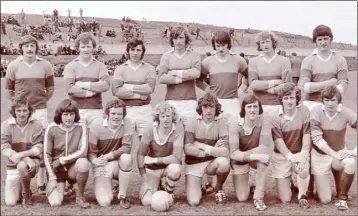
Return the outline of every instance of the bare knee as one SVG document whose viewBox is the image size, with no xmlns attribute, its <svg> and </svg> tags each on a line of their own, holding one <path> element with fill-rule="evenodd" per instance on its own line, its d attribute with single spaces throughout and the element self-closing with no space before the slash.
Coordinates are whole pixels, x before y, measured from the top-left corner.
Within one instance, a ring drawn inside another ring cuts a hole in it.
<svg viewBox="0 0 358 216">
<path fill-rule="evenodd" d="M 305 178 L 309 177 L 310 173 L 309 175 L 309 170 L 307 169 L 308 170 L 298 172 L 297 174 L 299 178 L 300 177 L 302 179 L 307 179 Z"/>
<path fill-rule="evenodd" d="M 238 201 L 242 202 L 247 200 L 249 196 L 249 189 L 246 189 L 248 190 L 238 192 L 237 190 L 236 194 Z"/>
<path fill-rule="evenodd" d="M 281 194 L 279 197 L 282 203 L 289 203 L 291 200 L 291 196 L 293 195 L 289 194 Z"/>
<path fill-rule="evenodd" d="M 169 164 L 167 168 L 168 170 L 168 177 L 173 180 L 179 180 L 179 179 L 181 175 L 181 165 L 179 164 Z"/>
<path fill-rule="evenodd" d="M 129 171 L 131 170 L 133 165 L 133 161 L 131 155 L 129 154 L 122 154 L 120 157 L 119 162 L 121 170 L 125 171 Z"/>
<path fill-rule="evenodd" d="M 199 205 L 201 197 L 189 197 L 188 195 L 187 200 L 190 206 L 194 207 Z"/>
<path fill-rule="evenodd" d="M 219 157 L 217 158 L 216 159 L 216 160 L 218 164 L 218 170 L 221 172 L 226 172 L 227 170 L 227 173 L 230 169 L 230 163 L 228 159 L 224 157 Z"/>
<path fill-rule="evenodd" d="M 320 196 L 319 194 L 319 199 L 321 203 L 326 204 L 331 202 L 331 197 L 329 196 Z"/>
<path fill-rule="evenodd" d="M 147 206 L 151 205 L 152 195 L 151 191 L 149 191 L 151 190 L 147 191 L 141 199 L 141 202 L 143 206 Z"/>
<path fill-rule="evenodd" d="M 90 165 L 88 160 L 85 158 L 81 158 L 77 159 L 77 160 L 75 164 L 76 170 L 82 172 L 88 172 L 89 170 Z"/>
<path fill-rule="evenodd" d="M 15 206 L 17 203 L 19 199 L 19 197 L 15 196 L 8 196 L 6 197 L 5 198 L 5 204 L 8 206 Z"/>
<path fill-rule="evenodd" d="M 344 158 L 342 162 L 344 165 L 344 172 L 348 174 L 354 174 L 356 170 L 356 163 L 355 159 L 351 158 L 345 158 L 345 160 Z"/>
<path fill-rule="evenodd" d="M 111 205 L 112 199 L 109 195 L 98 195 L 100 196 L 96 196 L 97 201 L 99 205 L 103 207 L 107 207 Z"/>
<path fill-rule="evenodd" d="M 54 207 L 55 206 L 61 206 L 62 204 L 63 198 L 59 197 L 61 196 L 54 196 L 56 195 L 52 196 L 51 198 L 49 197 L 48 199 L 50 206 Z"/>
<path fill-rule="evenodd" d="M 17 164 L 17 170 L 20 172 L 18 173 L 23 173 L 28 171 L 28 167 L 26 163 L 22 161 Z"/>
</svg>

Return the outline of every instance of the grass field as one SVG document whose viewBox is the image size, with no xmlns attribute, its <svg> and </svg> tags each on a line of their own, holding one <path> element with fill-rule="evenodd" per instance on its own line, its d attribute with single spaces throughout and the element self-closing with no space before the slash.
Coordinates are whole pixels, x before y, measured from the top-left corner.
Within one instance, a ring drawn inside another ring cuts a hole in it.
<svg viewBox="0 0 358 216">
<path fill-rule="evenodd" d="M 85 210 L 81 209 L 75 205 L 74 197 L 66 198 L 62 207 L 58 207 L 50 208 L 46 196 L 33 195 L 34 206 L 24 208 L 20 205 L 13 207 L 5 207 L 4 194 L 6 159 L 2 156 L 1 161 L 1 215 L 128 215 L 158 215 L 159 213 L 152 211 L 147 207 L 141 206 L 138 196 L 141 179 L 135 163 L 132 175 L 132 179 L 128 191 L 128 195 L 133 205 L 131 209 L 127 210 L 120 210 L 118 203 L 118 199 L 114 201 L 111 207 L 105 208 L 99 206 L 96 201 L 92 189 L 93 184 L 91 174 L 86 189 L 86 195 L 87 199 L 91 204 L 91 208 Z M 170 211 L 161 215 L 249 215 L 260 214 L 254 208 L 252 198 L 246 202 L 238 203 L 235 196 L 233 188 L 232 178 L 230 175 L 225 184 L 224 188 L 229 200 L 227 204 L 222 206 L 215 205 L 214 195 L 210 195 L 203 198 L 199 207 L 191 207 L 187 204 L 185 190 L 185 177 L 184 171 L 176 189 L 176 195 L 178 199 L 178 204 Z M 357 181 L 355 180 L 351 189 L 350 195 L 354 199 L 348 202 L 350 209 L 345 212 L 338 212 L 334 206 L 335 197 L 331 203 L 324 205 L 314 200 L 308 200 L 311 204 L 311 208 L 306 211 L 304 211 L 298 207 L 296 195 L 289 204 L 281 204 L 277 196 L 274 179 L 270 178 L 266 186 L 265 201 L 268 209 L 259 215 L 357 215 L 357 204 L 356 200 L 357 194 Z M 354 71 L 349 73 L 350 84 L 343 101 L 344 105 L 356 111 L 357 109 L 357 73 Z M 62 78 L 56 78 L 55 83 L 56 88 L 54 95 L 48 104 L 49 108 L 49 120 L 52 121 L 55 108 L 60 101 L 67 97 L 64 91 Z M 1 123 L 9 116 L 8 102 L 6 93 L 4 89 L 4 80 L 1 78 Z M 164 99 L 165 89 L 165 85 L 157 85 L 152 101 L 153 106 Z M 357 132 L 348 128 L 346 140 L 350 148 L 357 142 Z M 112 97 L 111 92 L 104 93 L 104 102 L 108 101 Z M 32 184 L 32 190 L 35 191 L 35 184 Z M 198 89 L 198 96 L 203 93 Z M 332 185 L 332 191 L 336 191 Z M 331 178 L 333 186 L 333 176 Z M 336 192 L 333 192 L 334 197 Z"/>
</svg>

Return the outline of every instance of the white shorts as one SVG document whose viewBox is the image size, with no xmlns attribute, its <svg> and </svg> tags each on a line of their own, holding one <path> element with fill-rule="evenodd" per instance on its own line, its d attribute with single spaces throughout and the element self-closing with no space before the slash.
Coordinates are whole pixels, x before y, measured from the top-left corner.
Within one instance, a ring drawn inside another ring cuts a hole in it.
<svg viewBox="0 0 358 216">
<path fill-rule="evenodd" d="M 272 155 L 272 163 L 271 161 L 272 166 L 271 177 L 274 178 L 285 178 L 291 176 L 294 169 L 292 168 L 298 164 L 299 163 L 292 163 L 287 160 L 282 154 L 274 152 Z M 309 161 L 307 161 L 307 165 L 306 168 L 309 169 Z"/>
<path fill-rule="evenodd" d="M 243 165 L 234 164 L 232 165 L 233 167 L 232 171 L 232 175 L 240 175 L 245 174 L 250 172 L 250 167 L 249 163 L 247 163 Z"/>
<path fill-rule="evenodd" d="M 322 102 L 314 101 L 309 101 L 305 100 L 304 102 L 303 100 L 303 105 L 307 107 L 311 112 L 313 108 L 317 106 L 322 105 Z"/>
<path fill-rule="evenodd" d="M 207 167 L 209 163 L 213 161 L 213 160 L 203 162 L 194 164 L 185 164 L 186 166 L 186 175 L 191 175 L 195 176 L 200 177 L 200 178 L 204 176 L 206 167 Z"/>
<path fill-rule="evenodd" d="M 7 172 L 6 176 L 6 180 L 20 180 L 20 175 L 18 170 L 16 169 L 9 169 L 5 172 Z"/>
<path fill-rule="evenodd" d="M 144 129 L 149 125 L 153 123 L 153 116 L 152 112 L 153 112 L 151 105 L 147 104 L 149 105 L 137 106 L 127 106 L 127 117 L 128 117 L 132 120 L 135 125 L 136 130 L 138 134 L 138 135 L 142 136 L 144 132 Z"/>
<path fill-rule="evenodd" d="M 273 115 L 275 115 L 275 112 L 276 114 L 282 105 L 262 105 L 263 111 L 263 112 L 267 114 L 272 118 Z"/>
<path fill-rule="evenodd" d="M 166 168 L 160 169 L 155 169 L 157 170 L 151 169 L 146 168 L 145 171 L 146 169 L 146 173 L 151 174 L 159 178 L 161 178 L 165 175 L 164 174 Z"/>
<path fill-rule="evenodd" d="M 175 108 L 176 112 L 178 115 L 183 121 L 184 122 L 189 119 L 194 118 L 195 118 L 197 114 L 196 109 L 197 105 L 197 101 L 193 100 L 167 100 L 167 103 L 171 105 Z"/>
<path fill-rule="evenodd" d="M 228 118 L 234 117 L 238 117 L 240 112 L 241 104 L 241 103 L 238 98 L 233 98 L 235 99 L 218 99 L 218 100 L 222 107 L 222 109 L 224 116 L 228 116 Z"/>
<path fill-rule="evenodd" d="M 48 115 L 47 108 L 43 108 L 45 109 L 35 109 L 35 111 L 32 115 L 33 118 L 40 121 L 42 124 L 44 129 L 45 128 L 48 126 Z"/>
<path fill-rule="evenodd" d="M 80 121 L 86 123 L 88 126 L 94 119 L 99 118 L 103 118 L 103 114 L 104 114 L 102 109 L 79 109 Z"/>
<path fill-rule="evenodd" d="M 111 161 L 106 164 L 105 166 L 97 167 L 93 167 L 93 177 L 98 177 L 100 176 L 108 178 L 113 178 L 113 176 L 115 169 L 119 169 L 119 164 L 118 160 L 114 160 L 116 161 Z"/>
</svg>

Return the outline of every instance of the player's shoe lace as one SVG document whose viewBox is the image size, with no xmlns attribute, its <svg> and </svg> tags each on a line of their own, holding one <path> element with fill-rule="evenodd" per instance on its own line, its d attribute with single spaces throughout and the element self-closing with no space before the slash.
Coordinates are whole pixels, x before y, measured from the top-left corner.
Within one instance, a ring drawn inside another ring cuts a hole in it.
<svg viewBox="0 0 358 216">
<path fill-rule="evenodd" d="M 267 209 L 267 207 L 264 202 L 264 201 L 260 199 L 261 200 L 256 200 L 258 199 L 254 200 L 254 204 L 257 210 L 259 211 L 263 211 Z"/>
<path fill-rule="evenodd" d="M 346 200 L 339 200 L 335 203 L 335 207 L 336 206 L 338 210 L 343 211 L 348 210 L 348 205 Z"/>
<path fill-rule="evenodd" d="M 225 195 L 224 191 L 220 190 L 217 192 L 216 191 L 215 198 L 217 204 L 222 204 L 226 203 L 227 199 L 226 194 Z"/>
</svg>

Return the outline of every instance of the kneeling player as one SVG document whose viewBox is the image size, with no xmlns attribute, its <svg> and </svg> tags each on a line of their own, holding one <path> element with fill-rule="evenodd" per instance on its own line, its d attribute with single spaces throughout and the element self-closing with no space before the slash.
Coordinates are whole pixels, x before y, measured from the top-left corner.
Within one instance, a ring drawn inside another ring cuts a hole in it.
<svg viewBox="0 0 358 216">
<path fill-rule="evenodd" d="M 331 201 L 330 172 L 337 171 L 341 171 L 341 175 L 335 178 L 337 195 L 339 200 L 335 203 L 338 210 L 347 210 L 348 208 L 347 202 L 348 196 L 348 192 L 353 182 L 356 169 L 356 163 L 357 147 L 351 150 L 348 150 L 345 145 L 345 135 L 348 123 L 353 129 L 357 129 L 357 114 L 351 110 L 341 105 L 342 96 L 336 86 L 327 86 L 321 93 L 323 105 L 314 107 L 311 112 L 311 118 L 310 122 L 311 128 L 311 134 L 313 143 L 311 155 L 311 164 L 318 195 L 319 198 L 322 203 L 327 203 Z"/>
<path fill-rule="evenodd" d="M 22 205 L 32 205 L 30 186 L 31 178 L 34 177 L 39 168 L 40 160 L 39 156 L 42 154 L 43 131 L 43 127 L 40 121 L 33 119 L 32 116 L 34 109 L 30 104 L 28 99 L 23 96 L 20 96 L 13 101 L 10 112 L 11 116 L 9 119 L 4 121 L 1 125 L 1 151 L 2 155 L 8 158 L 6 179 L 5 186 L 5 204 L 9 206 L 17 205 L 16 204 L 20 198 L 19 196 L 21 191 L 22 197 Z"/>
<path fill-rule="evenodd" d="M 263 201 L 266 182 L 270 171 L 268 167 L 270 160 L 272 148 L 270 145 L 271 131 L 270 117 L 266 114 L 263 114 L 263 111 L 261 103 L 256 96 L 249 94 L 245 96 L 243 100 L 239 117 L 231 119 L 229 126 L 230 153 L 231 165 L 233 172 L 233 178 L 234 186 L 237 198 L 240 201 L 245 201 L 248 199 L 250 191 L 249 182 L 249 176 L 250 166 L 257 169 L 256 179 L 255 179 L 254 204 L 258 211 L 264 211 L 267 207 Z"/>
<path fill-rule="evenodd" d="M 229 161 L 227 157 L 229 153 L 228 142 L 228 129 L 227 120 L 219 117 L 221 110 L 221 106 L 215 96 L 210 93 L 206 93 L 203 97 L 199 99 L 197 108 L 196 110 L 198 115 L 195 119 L 191 119 L 185 127 L 184 150 L 186 155 L 185 159 L 186 167 L 186 184 L 187 200 L 191 206 L 197 206 L 200 202 L 202 196 L 201 191 L 201 184 L 204 173 L 211 175 L 216 175 L 217 181 L 215 188 L 214 187 L 216 203 L 221 204 L 225 203 L 227 199 L 223 189 L 223 185 L 226 180 L 230 170 Z"/>
<path fill-rule="evenodd" d="M 69 99 L 65 99 L 59 103 L 54 116 L 54 122 L 49 125 L 45 131 L 44 144 L 44 160 L 48 176 L 47 195 L 50 206 L 61 206 L 64 198 L 65 182 L 68 181 L 71 185 L 77 182 L 76 199 L 76 203 L 82 208 L 89 208 L 90 204 L 84 199 L 84 191 L 87 181 L 89 173 L 89 161 L 86 159 L 88 147 L 87 141 L 87 131 L 85 123 L 78 123 L 80 119 L 79 110 L 75 101 Z"/>
<path fill-rule="evenodd" d="M 173 193 L 175 184 L 180 178 L 181 174 L 181 161 L 183 152 L 184 130 L 182 124 L 177 122 L 178 118 L 174 107 L 167 103 L 161 103 L 155 109 L 153 126 L 146 128 L 137 155 L 137 160 L 139 171 L 143 178 L 143 182 L 140 191 L 140 198 L 143 205 L 150 205 L 152 196 L 153 193 L 157 191 L 160 186 L 161 179 L 164 178 L 163 182 L 164 184 L 163 188 L 174 197 Z"/>
<path fill-rule="evenodd" d="M 279 99 L 282 105 L 282 107 L 272 117 L 272 137 L 275 143 L 275 147 L 272 162 L 272 177 L 276 179 L 276 188 L 281 201 L 285 203 L 290 201 L 292 196 L 290 178 L 293 172 L 297 173 L 298 194 L 299 204 L 304 209 L 309 208 L 309 206 L 306 195 L 309 182 L 309 153 L 311 145 L 310 126 L 309 127 L 310 116 L 310 112 L 307 107 L 300 105 L 301 93 L 302 92 L 293 86 L 290 89 L 279 94 Z"/>
<path fill-rule="evenodd" d="M 113 200 L 112 185 L 112 179 L 120 179 L 118 198 L 120 202 L 120 207 L 126 209 L 131 207 L 130 203 L 126 196 L 133 164 L 130 153 L 133 141 L 134 125 L 130 119 L 126 118 L 126 105 L 121 99 L 114 99 L 107 103 L 104 111 L 106 116 L 103 120 L 99 118 L 92 122 L 90 126 L 89 149 L 89 159 L 93 165 L 94 185 L 94 192 L 98 203 L 102 206 L 109 206 Z"/>
</svg>

